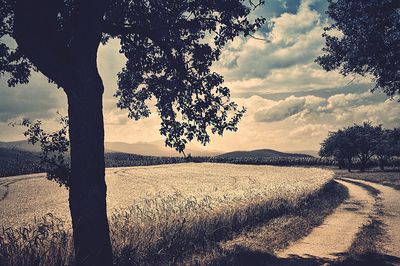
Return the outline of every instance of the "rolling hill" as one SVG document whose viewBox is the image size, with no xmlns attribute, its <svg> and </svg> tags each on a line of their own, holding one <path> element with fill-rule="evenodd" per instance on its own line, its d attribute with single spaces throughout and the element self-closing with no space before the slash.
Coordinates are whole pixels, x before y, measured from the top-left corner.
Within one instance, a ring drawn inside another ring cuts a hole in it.
<svg viewBox="0 0 400 266">
<path fill-rule="evenodd" d="M 218 158 L 263 158 L 280 157 L 284 157 L 303 158 L 312 158 L 313 156 L 307 154 L 295 153 L 290 153 L 280 152 L 275 150 L 269 149 L 257 149 L 259 150 L 245 151 L 235 151 L 226 153 L 216 156 Z"/>
<path fill-rule="evenodd" d="M 163 141 L 155 141 L 153 142 L 138 142 L 134 143 L 116 142 L 105 142 L 105 153 L 124 153 L 141 155 L 148 156 L 158 156 L 179 157 L 183 156 L 174 150 L 174 149 L 166 147 L 165 146 Z M 0 148 L 10 149 L 15 150 L 33 152 L 40 152 L 40 146 L 36 145 L 34 146 L 30 144 L 25 140 L 20 141 L 4 142 L 0 142 Z M 200 149 L 191 149 L 189 148 L 185 150 L 185 154 L 190 154 L 193 156 L 214 156 L 222 153 L 221 152 L 215 151 L 211 151 Z"/>
</svg>

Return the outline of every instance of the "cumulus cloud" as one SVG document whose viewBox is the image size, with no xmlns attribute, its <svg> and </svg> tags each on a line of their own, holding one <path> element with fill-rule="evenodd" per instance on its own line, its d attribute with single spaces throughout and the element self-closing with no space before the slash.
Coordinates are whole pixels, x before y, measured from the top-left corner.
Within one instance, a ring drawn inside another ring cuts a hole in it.
<svg viewBox="0 0 400 266">
<path fill-rule="evenodd" d="M 38 73 L 34 73 L 32 77 L 33 79 L 32 83 L 28 85 L 23 85 L 15 87 L 7 87 L 6 78 L 0 80 L 0 122 L 6 122 L 17 118 L 18 117 L 26 117 L 34 119 L 39 118 L 48 118 L 52 117 L 56 114 L 56 110 L 60 110 L 64 109 L 65 103 L 65 98 L 62 90 L 56 88 L 53 84 L 49 84 L 46 78 L 42 75 Z"/>
<path fill-rule="evenodd" d="M 247 149 L 267 147 L 285 150 L 297 150 L 318 149 L 319 145 L 329 132 L 356 123 L 360 124 L 366 121 L 370 121 L 375 125 L 381 124 L 385 127 L 391 128 L 400 126 L 400 119 L 397 115 L 400 111 L 400 105 L 397 101 L 386 100 L 378 95 L 367 92 L 359 93 L 342 93 L 324 97 L 308 95 L 299 97 L 295 96 L 289 96 L 281 100 L 265 99 L 259 96 L 235 99 L 239 103 L 250 108 L 239 126 L 239 133 L 229 134 L 222 139 L 213 140 L 211 147 L 215 149 L 231 149 L 232 145 L 240 149 Z"/>
<path fill-rule="evenodd" d="M 298 139 L 303 139 L 316 138 L 322 138 L 326 137 L 326 134 L 329 130 L 329 125 L 321 124 L 309 124 L 311 125 L 306 125 L 299 127 L 295 129 L 291 132 L 290 131 L 289 136 Z"/>
<path fill-rule="evenodd" d="M 301 2 L 301 3 L 296 14 L 284 13 L 280 16 L 276 18 L 272 19 L 272 21 L 274 28 L 271 34 L 271 39 L 273 44 L 288 45 L 292 45 L 299 41 L 305 34 L 315 29 L 315 27 L 319 22 L 320 14 L 316 11 L 311 9 L 310 5 L 312 1 L 305 0 Z"/>
<path fill-rule="evenodd" d="M 306 102 L 304 98 L 300 98 L 292 96 L 277 103 L 271 107 L 267 109 L 263 109 L 255 113 L 255 120 L 259 122 L 272 122 L 281 121 L 304 110 L 305 104 Z"/>
<path fill-rule="evenodd" d="M 297 12 L 293 14 L 288 12 L 283 13 L 276 17 L 271 19 L 272 26 L 272 30 L 261 37 L 265 37 L 270 39 L 270 43 L 252 39 L 243 40 L 240 46 L 233 50 L 231 46 L 228 47 L 222 57 L 234 57 L 237 63 L 234 71 L 229 71 L 232 67 L 226 68 L 226 64 L 222 63 L 217 65 L 226 77 L 232 80 L 238 79 L 261 78 L 268 76 L 273 69 L 286 68 L 295 65 L 300 65 L 304 63 L 313 61 L 320 51 L 324 42 L 321 36 L 324 25 L 320 20 L 320 13 L 310 8 L 312 1 L 307 0 L 303 0 L 298 8 Z"/>
</svg>

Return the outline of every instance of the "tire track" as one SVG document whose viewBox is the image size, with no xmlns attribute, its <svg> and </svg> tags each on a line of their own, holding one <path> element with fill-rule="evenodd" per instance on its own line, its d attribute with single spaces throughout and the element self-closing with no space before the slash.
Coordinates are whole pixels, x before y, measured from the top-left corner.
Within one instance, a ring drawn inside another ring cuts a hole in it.
<svg viewBox="0 0 400 266">
<path fill-rule="evenodd" d="M 358 183 L 361 185 L 366 185 L 380 191 L 381 202 L 382 206 L 381 211 L 384 213 L 378 218 L 385 224 L 386 234 L 386 238 L 383 245 L 384 252 L 388 255 L 400 258 L 400 196 L 400 191 L 394 189 L 390 187 L 367 181 L 353 179 L 347 178 L 343 178 L 343 180 L 347 180 L 351 182 Z"/>
<path fill-rule="evenodd" d="M 283 258 L 301 257 L 302 258 L 316 258 L 328 260 L 337 260 L 349 249 L 361 227 L 368 223 L 368 217 L 374 210 L 374 205 L 375 199 L 364 189 L 359 186 L 340 180 L 335 181 L 346 186 L 349 192 L 349 198 L 336 209 L 335 212 L 326 218 L 323 224 L 317 227 L 307 236 L 299 241 L 293 243 L 286 249 L 278 253 L 278 257 Z"/>
<path fill-rule="evenodd" d="M 9 189 L 10 185 L 23 181 L 27 181 L 28 180 L 42 178 L 44 177 L 43 174 L 37 175 L 39 174 L 33 174 L 35 175 L 18 176 L 6 179 L 15 179 L 17 180 L 7 181 L 0 182 L 0 201 L 2 201 L 6 199 L 9 194 Z"/>
</svg>

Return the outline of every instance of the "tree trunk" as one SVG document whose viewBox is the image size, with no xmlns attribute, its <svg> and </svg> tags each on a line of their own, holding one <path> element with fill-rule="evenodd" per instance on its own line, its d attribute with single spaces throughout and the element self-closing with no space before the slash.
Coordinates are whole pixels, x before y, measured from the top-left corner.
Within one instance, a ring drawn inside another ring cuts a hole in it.
<svg viewBox="0 0 400 266">
<path fill-rule="evenodd" d="M 361 172 L 365 172 L 366 166 L 366 161 L 362 160 L 360 162 L 360 170 Z"/>
<path fill-rule="evenodd" d="M 109 4 L 108 0 L 95 0 L 73 1 L 74 6 L 71 16 L 71 24 L 66 35 L 61 32 L 58 26 L 58 18 L 61 6 L 65 4 L 63 0 L 17 0 L 15 7 L 15 17 L 14 34 L 20 50 L 39 70 L 59 86 L 64 88 L 68 98 L 69 127 L 71 150 L 71 175 L 69 197 L 72 221 L 76 261 L 77 265 L 112 265 L 112 254 L 106 210 L 106 195 L 104 149 L 104 129 L 102 109 L 102 97 L 104 88 L 96 66 L 97 51 L 102 35 L 102 21 Z"/>
<path fill-rule="evenodd" d="M 339 169 L 343 169 L 344 161 L 343 159 L 338 159 L 338 165 Z"/>
<path fill-rule="evenodd" d="M 379 161 L 380 170 L 382 170 L 383 171 L 385 167 L 385 159 L 384 158 L 380 158 Z"/>
<path fill-rule="evenodd" d="M 76 263 L 79 265 L 112 265 L 112 253 L 109 234 L 109 229 L 106 211 L 106 192 L 105 173 L 104 150 L 104 127 L 102 109 L 102 105 L 103 85 L 100 77 L 96 71 L 86 71 L 87 77 L 81 77 L 78 83 L 80 87 L 68 92 L 69 118 L 69 126 L 71 149 L 71 180 L 69 194 L 69 199 L 73 228 L 74 243 Z"/>
<path fill-rule="evenodd" d="M 350 158 L 348 158 L 348 172 L 351 172 L 352 163 L 352 159 Z"/>
</svg>

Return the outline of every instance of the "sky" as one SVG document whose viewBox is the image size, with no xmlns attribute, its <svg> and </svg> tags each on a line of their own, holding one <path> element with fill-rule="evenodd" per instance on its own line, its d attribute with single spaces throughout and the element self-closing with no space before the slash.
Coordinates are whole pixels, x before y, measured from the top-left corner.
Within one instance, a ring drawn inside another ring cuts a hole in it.
<svg viewBox="0 0 400 266">
<path fill-rule="evenodd" d="M 205 149 L 216 151 L 246 150 L 268 148 L 286 151 L 319 150 L 319 145 L 329 132 L 352 124 L 367 121 L 390 128 L 400 126 L 400 104 L 395 100 L 391 100 L 381 93 L 370 93 L 374 81 L 369 77 L 350 76 L 345 78 L 336 72 L 325 72 L 314 60 L 321 54 L 324 41 L 322 37 L 323 29 L 330 22 L 325 13 L 327 6 L 327 0 L 267 0 L 266 5 L 256 11 L 256 15 L 260 15 L 269 19 L 271 27 L 261 29 L 255 36 L 269 40 L 268 42 L 251 38 L 238 38 L 228 44 L 219 60 L 211 68 L 224 76 L 226 85 L 230 88 L 233 100 L 248 110 L 241 122 L 237 132 L 228 132 L 222 137 L 215 135 Z M 47 81 L 46 77 L 39 73 L 33 73 L 29 84 L 9 88 L 3 76 L 0 81 L 0 141 L 10 141 L 23 139 L 22 128 L 9 127 L 9 123 L 23 118 L 40 119 L 49 130 L 56 128 L 56 113 L 67 114 L 66 97 L 63 91 Z M 101 46 L 98 53 L 98 66 L 106 89 L 104 97 L 105 135 L 107 141 L 118 141 L 131 143 L 142 142 L 158 142 L 163 140 L 159 133 L 160 121 L 155 112 L 147 119 L 136 121 L 129 119 L 125 110 L 119 110 L 116 106 L 117 99 L 113 97 L 117 84 L 117 74 L 124 65 L 125 59 L 119 53 L 119 44 L 117 40 L 112 40 L 105 46 Z M 200 148 L 201 144 L 193 143 L 189 147 Z"/>
</svg>

